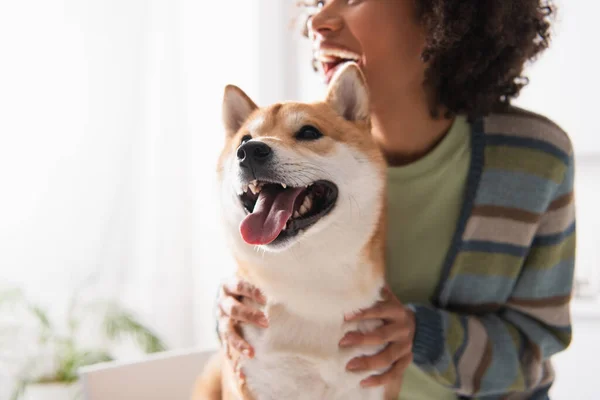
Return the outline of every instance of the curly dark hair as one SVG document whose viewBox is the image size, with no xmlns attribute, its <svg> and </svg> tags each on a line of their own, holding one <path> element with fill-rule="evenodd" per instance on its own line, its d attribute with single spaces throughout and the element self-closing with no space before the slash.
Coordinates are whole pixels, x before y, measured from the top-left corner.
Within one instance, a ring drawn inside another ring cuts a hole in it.
<svg viewBox="0 0 600 400">
<path fill-rule="evenodd" d="M 528 79 L 522 74 L 526 64 L 533 61 L 549 46 L 551 21 L 556 9 L 551 0 L 415 0 L 417 15 L 427 31 L 426 49 L 421 57 L 430 64 L 426 72 L 425 84 L 431 95 L 432 114 L 436 116 L 441 105 L 447 110 L 447 115 L 464 114 L 473 117 L 487 114 L 496 109 L 510 105 L 511 100 L 517 97 L 522 88 L 528 84 Z"/>
</svg>

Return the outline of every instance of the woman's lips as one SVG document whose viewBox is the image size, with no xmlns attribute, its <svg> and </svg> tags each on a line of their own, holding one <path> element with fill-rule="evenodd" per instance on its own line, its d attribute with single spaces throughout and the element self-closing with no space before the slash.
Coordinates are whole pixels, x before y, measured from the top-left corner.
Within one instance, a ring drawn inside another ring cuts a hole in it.
<svg viewBox="0 0 600 400">
<path fill-rule="evenodd" d="M 321 68 L 327 84 L 330 82 L 337 69 L 343 64 L 347 62 L 356 62 L 360 67 L 360 62 L 361 58 L 359 54 L 353 52 L 339 47 L 320 47 L 315 53 L 315 57 L 320 63 Z"/>
</svg>

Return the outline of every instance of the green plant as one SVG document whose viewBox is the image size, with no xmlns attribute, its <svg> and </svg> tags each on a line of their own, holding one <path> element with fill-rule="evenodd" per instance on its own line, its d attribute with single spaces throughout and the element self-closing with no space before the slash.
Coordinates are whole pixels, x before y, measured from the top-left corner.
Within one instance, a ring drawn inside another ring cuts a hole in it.
<svg viewBox="0 0 600 400">
<path fill-rule="evenodd" d="M 72 296 L 62 324 L 54 322 L 46 309 L 26 298 L 20 290 L 0 291 L 0 312 L 4 309 L 19 310 L 21 317 L 29 317 L 35 330 L 36 344 L 38 350 L 24 361 L 11 400 L 19 399 L 29 385 L 45 383 L 75 383 L 78 379 L 78 368 L 113 360 L 109 345 L 121 340 L 130 338 L 145 354 L 163 351 L 167 348 L 160 338 L 146 326 L 131 312 L 113 301 L 98 301 L 83 303 L 77 292 Z M 86 335 L 79 331 L 87 324 L 88 328 L 99 334 L 100 342 L 92 346 L 82 343 L 81 338 Z M 41 372 L 36 370 L 43 363 L 52 366 Z"/>
</svg>

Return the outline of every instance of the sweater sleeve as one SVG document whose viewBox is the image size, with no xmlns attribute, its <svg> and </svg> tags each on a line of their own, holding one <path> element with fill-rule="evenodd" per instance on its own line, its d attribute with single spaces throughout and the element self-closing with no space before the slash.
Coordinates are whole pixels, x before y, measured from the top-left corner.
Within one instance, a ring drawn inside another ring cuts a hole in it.
<svg viewBox="0 0 600 400">
<path fill-rule="evenodd" d="M 540 219 L 536 233 L 510 297 L 496 312 L 475 314 L 458 313 L 424 305 L 408 305 L 415 312 L 416 330 L 413 345 L 414 362 L 424 371 L 446 386 L 454 389 L 457 394 L 468 396 L 486 396 L 503 393 L 528 391 L 551 382 L 553 373 L 547 361 L 551 356 L 567 348 L 571 340 L 570 301 L 574 275 L 575 253 L 575 207 L 573 198 L 574 164 L 572 154 L 563 180 L 552 196 L 550 205 Z"/>
</svg>

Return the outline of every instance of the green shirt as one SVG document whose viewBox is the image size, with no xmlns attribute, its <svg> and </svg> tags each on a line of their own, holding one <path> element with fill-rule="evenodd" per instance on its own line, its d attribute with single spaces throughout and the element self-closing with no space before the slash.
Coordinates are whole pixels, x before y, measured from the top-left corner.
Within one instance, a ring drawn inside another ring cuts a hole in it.
<svg viewBox="0 0 600 400">
<path fill-rule="evenodd" d="M 470 126 L 465 117 L 456 118 L 448 133 L 432 151 L 417 161 L 405 166 L 388 168 L 388 206 L 387 279 L 393 291 L 403 303 L 420 303 L 429 304 L 440 279 L 443 264 L 455 231 L 464 197 L 470 160 Z M 412 363 L 405 372 L 400 400 L 457 399 L 455 393 L 442 386 L 422 371 Z"/>
</svg>

